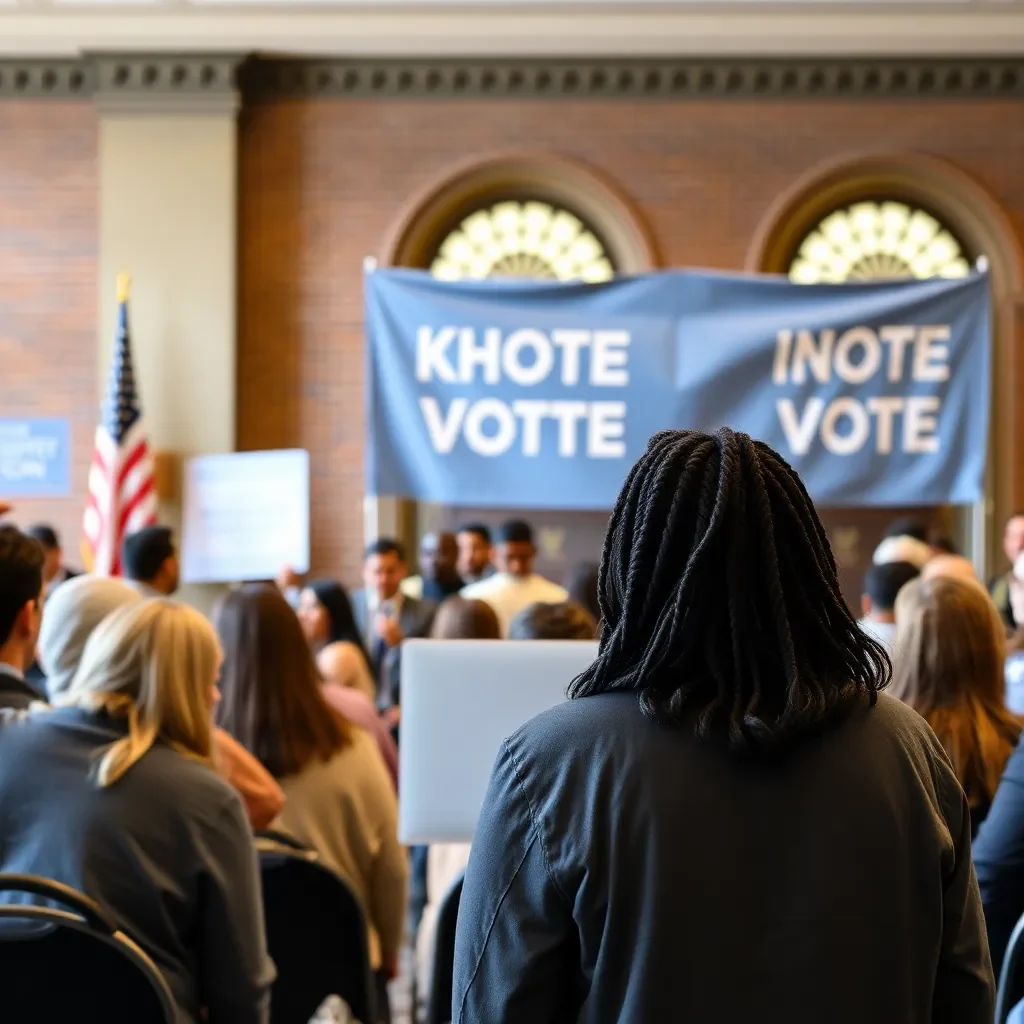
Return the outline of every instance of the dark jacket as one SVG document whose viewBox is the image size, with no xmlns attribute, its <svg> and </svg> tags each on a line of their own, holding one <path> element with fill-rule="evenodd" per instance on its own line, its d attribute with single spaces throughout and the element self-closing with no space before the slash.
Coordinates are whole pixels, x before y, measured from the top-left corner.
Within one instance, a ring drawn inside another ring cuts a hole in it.
<svg viewBox="0 0 1024 1024">
<path fill-rule="evenodd" d="M 401 672 L 401 647 L 387 648 L 381 643 L 374 642 L 370 634 L 367 593 L 361 589 L 352 594 L 353 613 L 361 635 L 368 640 L 368 650 L 377 689 L 377 704 L 382 708 L 400 704 Z M 431 601 L 419 600 L 403 595 L 398 617 L 399 627 L 405 639 L 429 636 L 437 606 Z"/>
<path fill-rule="evenodd" d="M 1018 627 L 1014 617 L 1010 592 L 1013 575 L 1012 571 L 994 578 L 989 583 L 989 591 L 1004 623 L 1009 631 L 1015 631 Z"/>
<path fill-rule="evenodd" d="M 27 708 L 34 702 L 45 702 L 46 698 L 32 683 L 29 679 L 20 675 L 7 665 L 0 664 L 0 708 L 8 708 L 18 710 L 23 710 Z"/>
<path fill-rule="evenodd" d="M 498 759 L 475 838 L 458 917 L 453 1011 L 455 1024 L 654 1024 L 660 1022 L 707 1024 L 992 1024 L 993 984 L 978 891 L 970 860 L 970 818 L 967 803 L 938 741 L 920 716 L 888 696 L 774 762 L 744 758 L 643 717 L 633 693 L 616 693 L 571 701 L 531 721 L 506 743 Z"/>
<path fill-rule="evenodd" d="M 993 963 L 996 973 L 1000 970 L 1010 935 L 1017 921 L 1024 913 L 1024 736 L 1008 761 L 988 813 L 974 842 L 974 860 L 984 908 Z"/>
<path fill-rule="evenodd" d="M 36 874 L 61 881 L 91 896 L 111 912 L 161 969 L 178 1007 L 177 1024 L 266 1024 L 273 969 L 266 952 L 259 877 L 252 837 L 240 799 L 230 786 L 210 769 L 162 745 L 154 746 L 115 784 L 102 790 L 90 779 L 98 752 L 123 734 L 123 728 L 103 715 L 64 707 L 3 721 L 0 727 L 0 872 Z M 22 894 L 0 894 L 2 902 L 19 902 Z"/>
</svg>

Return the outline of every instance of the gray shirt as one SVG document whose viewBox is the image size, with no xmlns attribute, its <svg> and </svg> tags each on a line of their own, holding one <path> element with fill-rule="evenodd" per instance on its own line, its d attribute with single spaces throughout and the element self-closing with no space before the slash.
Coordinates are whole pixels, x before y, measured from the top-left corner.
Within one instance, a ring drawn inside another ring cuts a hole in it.
<svg viewBox="0 0 1024 1024">
<path fill-rule="evenodd" d="M 505 743 L 498 759 L 474 841 L 458 916 L 453 1011 L 454 1024 L 633 1024 L 655 1022 L 835 1024 L 992 1024 L 993 982 L 977 885 L 971 863 L 969 807 L 939 742 L 918 714 L 888 697 L 774 759 L 740 757 L 683 729 L 660 726 L 641 714 L 635 693 L 624 692 L 572 700 L 528 723 Z"/>
<path fill-rule="evenodd" d="M 116 783 L 102 790 L 89 777 L 98 751 L 125 733 L 122 726 L 106 716 L 72 708 L 36 712 L 0 725 L 0 872 L 37 874 L 57 880 L 84 892 L 110 911 L 160 968 L 178 1006 L 178 1024 L 197 1024 L 205 1007 L 208 1024 L 266 1024 L 273 969 L 266 952 L 259 876 L 252 837 L 241 801 L 228 784 L 207 767 L 162 745 L 155 746 Z M 34 898 L 0 893 L 5 902 Z"/>
</svg>

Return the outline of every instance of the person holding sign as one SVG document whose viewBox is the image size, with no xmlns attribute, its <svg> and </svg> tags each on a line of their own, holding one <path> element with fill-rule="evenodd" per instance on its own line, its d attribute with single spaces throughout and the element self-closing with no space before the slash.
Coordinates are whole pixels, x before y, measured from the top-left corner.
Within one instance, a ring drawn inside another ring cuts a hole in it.
<svg viewBox="0 0 1024 1024">
<path fill-rule="evenodd" d="M 352 602 L 357 624 L 369 650 L 377 688 L 377 703 L 391 727 L 398 724 L 400 699 L 400 645 L 405 638 L 428 636 L 436 608 L 432 602 L 418 600 L 401 593 L 400 584 L 407 574 L 403 547 L 396 541 L 382 537 L 368 546 L 364 564 L 364 588 L 354 593 Z"/>
<path fill-rule="evenodd" d="M 598 582 L 603 626 L 597 660 L 569 685 L 570 700 L 530 721 L 502 745 L 474 838 L 458 914 L 453 996 L 453 1024 L 616 1024 L 664 1021 L 815 1024 L 992 1024 L 994 986 L 971 851 L 971 810 L 941 745 L 917 712 L 884 693 L 892 668 L 882 645 L 862 632 L 844 602 L 827 536 L 800 478 L 770 447 L 725 428 L 714 435 L 685 430 L 657 433 L 627 477 L 609 522 Z"/>
</svg>

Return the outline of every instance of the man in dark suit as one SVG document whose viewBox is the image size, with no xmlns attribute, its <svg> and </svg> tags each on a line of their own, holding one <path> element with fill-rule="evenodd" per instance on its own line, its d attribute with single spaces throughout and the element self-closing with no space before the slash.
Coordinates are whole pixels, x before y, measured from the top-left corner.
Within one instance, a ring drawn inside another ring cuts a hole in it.
<svg viewBox="0 0 1024 1024">
<path fill-rule="evenodd" d="M 26 679 L 26 671 L 33 662 L 42 616 L 43 568 L 44 554 L 38 542 L 10 526 L 0 526 L 0 707 L 22 709 L 43 698 Z"/>
<path fill-rule="evenodd" d="M 1003 549 L 1011 568 L 989 582 L 989 591 L 1009 631 L 1013 631 L 1024 626 L 1024 585 L 1017 577 L 1015 570 L 1019 571 L 1021 567 L 1017 564 L 1024 554 L 1024 511 L 1015 511 L 1008 519 L 1004 528 Z"/>
<path fill-rule="evenodd" d="M 400 703 L 400 645 L 405 638 L 428 636 L 437 606 L 432 602 L 419 600 L 402 593 L 400 585 L 407 572 L 403 548 L 396 540 L 382 538 L 370 544 L 365 553 L 363 577 L 365 587 L 353 594 L 353 608 L 357 624 L 369 649 L 377 686 L 377 703 L 392 727 L 398 723 L 398 707 Z"/>
<path fill-rule="evenodd" d="M 44 552 L 43 580 L 44 588 L 44 595 L 47 599 L 56 587 L 67 580 L 81 574 L 63 565 L 63 554 L 59 535 L 53 527 L 42 522 L 29 527 L 25 533 L 39 542 Z"/>
</svg>

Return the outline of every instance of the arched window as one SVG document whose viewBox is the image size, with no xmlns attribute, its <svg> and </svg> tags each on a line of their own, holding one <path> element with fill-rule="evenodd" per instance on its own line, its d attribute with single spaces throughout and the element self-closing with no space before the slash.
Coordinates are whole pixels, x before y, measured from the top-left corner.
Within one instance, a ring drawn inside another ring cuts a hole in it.
<svg viewBox="0 0 1024 1024">
<path fill-rule="evenodd" d="M 458 226 L 443 238 L 430 265 L 431 271 L 439 278 L 449 280 L 509 277 L 600 282 L 609 280 L 615 273 L 611 259 L 597 233 L 579 217 L 565 209 L 539 200 L 505 200 L 478 208 L 462 219 Z"/>
<path fill-rule="evenodd" d="M 928 212 L 899 201 L 859 201 L 828 213 L 800 242 L 788 270 L 790 279 L 800 284 L 896 279 L 910 277 L 925 278 L 938 276 L 952 278 L 965 277 L 971 270 L 962 244 L 950 229 Z"/>
</svg>

